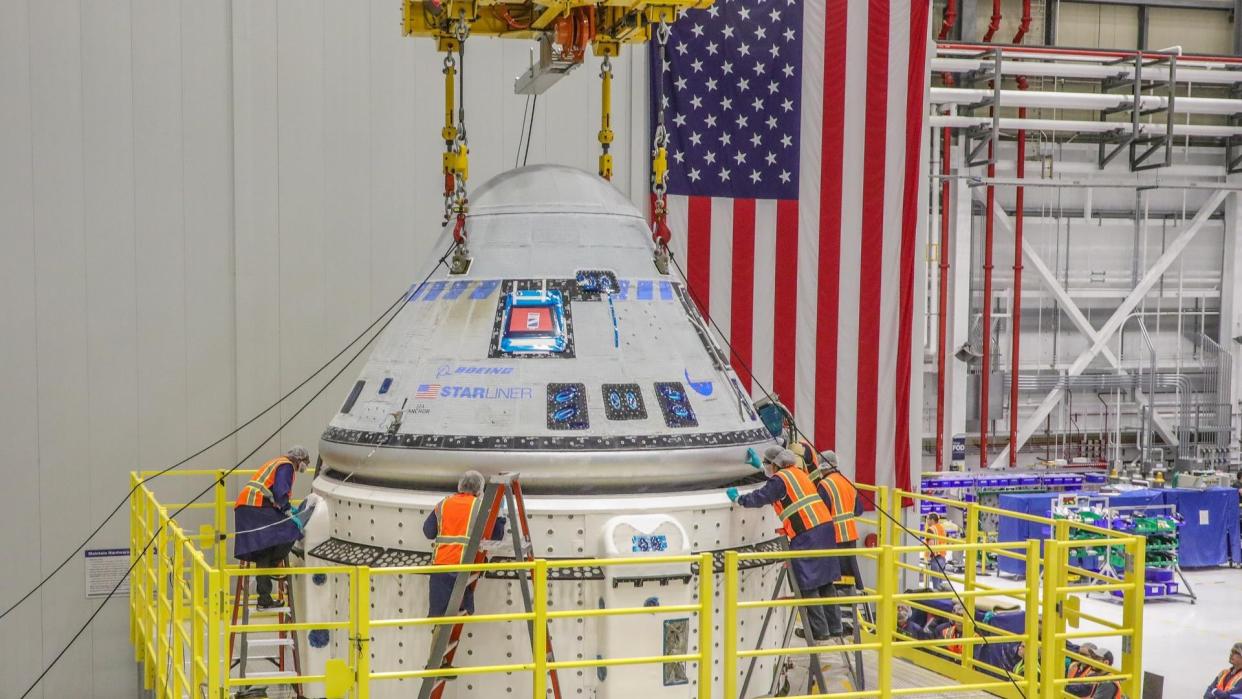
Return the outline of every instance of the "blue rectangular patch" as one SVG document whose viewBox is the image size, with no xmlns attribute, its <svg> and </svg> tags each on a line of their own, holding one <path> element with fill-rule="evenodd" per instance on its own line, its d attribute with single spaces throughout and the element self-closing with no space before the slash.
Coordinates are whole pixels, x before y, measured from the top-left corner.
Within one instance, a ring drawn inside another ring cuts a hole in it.
<svg viewBox="0 0 1242 699">
<path fill-rule="evenodd" d="M 471 300 L 482 300 L 487 298 L 496 290 L 500 283 L 500 280 L 486 280 L 478 283 L 478 284 L 470 296 Z"/>
<path fill-rule="evenodd" d="M 437 281 L 431 284 L 429 289 L 422 299 L 425 302 L 429 302 L 437 300 L 447 285 L 445 281 Z"/>
<path fill-rule="evenodd" d="M 417 300 L 426 289 L 429 284 L 422 283 L 412 286 L 407 296 L 407 302 L 411 302 Z"/>
<path fill-rule="evenodd" d="M 441 299 L 445 300 L 454 300 L 461 296 L 470 285 L 469 281 L 460 280 L 452 283 L 448 290 Z"/>
<path fill-rule="evenodd" d="M 632 552 L 666 552 L 668 549 L 667 535 L 632 535 Z"/>
<path fill-rule="evenodd" d="M 659 281 L 660 300 L 665 301 L 670 301 L 674 300 L 674 294 L 671 282 L 665 281 Z"/>
<path fill-rule="evenodd" d="M 625 279 L 618 279 L 618 289 L 616 295 L 615 294 L 617 300 L 624 301 L 628 300 L 628 293 L 630 285 L 630 281 Z"/>
<path fill-rule="evenodd" d="M 636 296 L 638 300 L 648 301 L 653 299 L 653 282 L 649 280 L 640 280 L 637 285 L 637 292 Z"/>
</svg>

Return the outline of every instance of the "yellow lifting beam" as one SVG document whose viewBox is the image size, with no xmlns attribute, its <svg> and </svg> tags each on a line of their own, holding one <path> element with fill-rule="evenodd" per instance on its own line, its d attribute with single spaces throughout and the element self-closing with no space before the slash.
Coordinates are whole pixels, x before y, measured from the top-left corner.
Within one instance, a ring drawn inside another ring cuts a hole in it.
<svg viewBox="0 0 1242 699">
<path fill-rule="evenodd" d="M 611 127 L 611 93 L 612 75 L 611 59 L 609 55 L 605 55 L 601 67 L 601 128 L 598 134 L 598 138 L 602 151 L 599 157 L 599 175 L 606 180 L 611 180 L 613 172 L 613 161 L 610 148 L 614 138 L 614 133 Z"/>
<path fill-rule="evenodd" d="M 445 45 L 455 37 L 451 22 L 464 15 L 471 35 L 526 39 L 535 38 L 550 30 L 556 20 L 568 16 L 577 8 L 595 8 L 595 36 L 593 40 L 597 55 L 617 55 L 600 52 L 599 45 L 618 45 L 624 43 L 644 43 L 651 40 L 654 29 L 661 21 L 671 23 L 686 9 L 708 9 L 715 0 L 402 0 L 403 16 L 403 35 L 435 38 L 440 51 L 452 50 Z"/>
</svg>

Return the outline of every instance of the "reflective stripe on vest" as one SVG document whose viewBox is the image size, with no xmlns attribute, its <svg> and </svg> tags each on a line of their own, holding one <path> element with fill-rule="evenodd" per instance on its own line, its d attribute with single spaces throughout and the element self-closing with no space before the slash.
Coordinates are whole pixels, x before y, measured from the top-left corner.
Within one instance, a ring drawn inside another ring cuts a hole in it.
<svg viewBox="0 0 1242 699">
<path fill-rule="evenodd" d="M 275 507 L 275 499 L 270 489 L 275 483 L 278 468 L 282 465 L 287 464 L 293 469 L 293 477 L 296 478 L 296 470 L 293 466 L 293 462 L 285 455 L 268 461 L 257 470 L 252 478 L 242 489 L 235 503 L 235 507 L 246 506 L 261 507 L 265 504 L 270 503 Z"/>
<path fill-rule="evenodd" d="M 829 495 L 831 500 L 832 520 L 837 543 L 847 543 L 856 541 L 858 537 L 857 527 L 854 514 L 856 498 L 856 493 L 852 484 L 841 474 L 837 472 L 831 472 L 820 481 Z"/>
<path fill-rule="evenodd" d="M 437 536 L 434 543 L 434 551 L 433 564 L 438 565 L 457 565 L 462 563 L 471 532 L 481 506 L 481 499 L 471 494 L 460 493 L 443 499 L 435 508 L 437 519 Z"/>
<path fill-rule="evenodd" d="M 790 539 L 815 527 L 830 521 L 832 515 L 806 472 L 796 468 L 785 468 L 775 474 L 783 480 L 785 487 L 785 494 L 773 504 L 775 511 L 784 524 L 785 533 Z"/>
<path fill-rule="evenodd" d="M 1232 669 L 1226 669 L 1219 674 L 1216 689 L 1221 690 L 1228 690 L 1236 688 L 1236 684 L 1242 677 L 1242 669 L 1230 670 Z"/>
</svg>

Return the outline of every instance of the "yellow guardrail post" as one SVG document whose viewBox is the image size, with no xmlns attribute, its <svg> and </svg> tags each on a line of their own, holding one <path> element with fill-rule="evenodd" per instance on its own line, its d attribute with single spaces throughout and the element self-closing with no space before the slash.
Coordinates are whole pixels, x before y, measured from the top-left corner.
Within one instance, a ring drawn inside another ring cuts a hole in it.
<svg viewBox="0 0 1242 699">
<path fill-rule="evenodd" d="M 205 655 L 204 642 L 207 631 L 203 624 L 203 607 L 202 602 L 207 593 L 204 589 L 203 571 L 199 568 L 196 556 L 191 556 L 190 567 L 191 582 L 190 587 L 191 596 L 190 605 L 190 621 L 191 695 L 194 689 L 204 685 L 206 678 L 198 661 L 209 656 Z"/>
<path fill-rule="evenodd" d="M 893 489 L 888 486 L 880 486 L 876 488 L 877 522 L 877 537 L 879 546 L 888 546 L 893 544 L 892 535 L 892 521 L 888 518 L 899 516 L 899 512 L 894 515 L 894 509 L 901 510 L 893 507 Z"/>
<path fill-rule="evenodd" d="M 361 615 L 370 615 L 369 605 L 364 609 L 360 604 L 360 569 L 356 566 L 349 569 L 348 576 L 349 580 L 348 605 L 350 612 L 350 631 L 353 637 L 348 645 L 347 660 L 349 666 L 355 673 L 355 688 L 357 684 L 358 669 L 361 665 L 360 652 L 357 641 L 360 637 L 358 629 L 358 620 Z"/>
<path fill-rule="evenodd" d="M 135 544 L 138 533 L 137 518 L 137 513 L 141 495 L 138 491 L 139 480 L 136 472 L 131 472 L 130 481 L 132 493 L 129 504 L 129 537 L 130 561 L 132 565 L 137 551 Z M 134 647 L 136 663 L 140 658 L 136 621 L 137 615 L 137 600 L 140 599 L 136 593 L 134 581 L 131 579 L 128 596 L 128 605 L 130 613 L 129 624 L 129 634 L 131 643 Z"/>
<path fill-rule="evenodd" d="M 1133 537 L 1125 546 L 1125 550 L 1130 554 L 1127 558 L 1126 582 L 1134 584 L 1124 597 L 1122 616 L 1122 626 L 1131 631 L 1131 636 L 1122 636 L 1121 673 L 1131 675 L 1125 683 L 1125 694 L 1130 697 L 1142 697 L 1142 670 L 1143 618 L 1145 591 L 1145 537 Z"/>
<path fill-rule="evenodd" d="M 698 613 L 699 634 L 698 685 L 698 699 L 710 699 L 712 686 L 712 652 L 713 642 L 712 633 L 714 604 L 713 604 L 714 555 L 710 553 L 702 553 L 699 558 L 699 585 L 698 592 L 700 605 Z"/>
<path fill-rule="evenodd" d="M 972 545 L 964 551 L 964 570 L 965 590 L 970 591 L 976 590 L 977 568 L 980 553 L 977 548 L 979 533 L 978 511 L 976 503 L 968 503 L 965 509 L 965 542 Z M 970 624 L 963 623 L 963 636 L 975 636 L 982 633 L 975 624 L 976 596 L 970 595 L 964 599 L 965 617 L 970 620 Z M 962 646 L 961 667 L 963 682 L 973 669 L 975 641 L 963 641 Z"/>
<path fill-rule="evenodd" d="M 878 655 L 877 673 L 879 696 L 885 698 L 891 697 L 893 658 L 893 641 L 896 630 L 896 605 L 894 596 L 896 589 L 895 563 L 894 552 L 891 546 L 881 547 L 878 568 L 880 572 L 876 575 L 877 592 L 881 599 L 877 604 L 876 633 L 881 645 Z M 895 574 L 885 574 L 886 570 Z"/>
<path fill-rule="evenodd" d="M 1040 667 L 1038 638 L 1040 625 L 1039 603 L 1040 541 L 1028 539 L 1025 554 L 1025 581 L 1026 587 L 1024 628 L 1026 635 L 1024 646 L 1024 679 L 1027 688 L 1024 692 L 1029 699 L 1035 699 L 1039 694 L 1038 682 Z"/>
<path fill-rule="evenodd" d="M 358 652 L 356 671 L 356 699 L 370 699 L 370 648 L 371 642 L 370 617 L 371 611 L 370 594 L 372 581 L 370 567 L 363 566 L 356 568 L 357 605 L 355 609 L 356 621 L 355 629 Z"/>
<path fill-rule="evenodd" d="M 1057 690 L 1054 680 L 1065 675 L 1062 667 L 1063 657 L 1063 644 L 1055 638 L 1061 627 L 1059 599 L 1057 589 L 1060 584 L 1059 575 L 1060 570 L 1061 542 L 1054 539 L 1044 542 L 1043 564 L 1044 568 L 1043 580 L 1044 586 L 1041 607 L 1042 656 L 1040 660 L 1042 669 L 1040 699 L 1058 699 Z"/>
<path fill-rule="evenodd" d="M 213 517 L 213 525 L 215 529 L 216 537 L 213 552 L 214 557 L 213 564 L 218 568 L 223 568 L 227 562 L 227 548 L 224 536 L 227 531 L 227 499 L 226 470 L 217 470 L 217 479 L 213 489 L 213 502 L 214 506 Z"/>
<path fill-rule="evenodd" d="M 184 533 L 174 524 L 170 523 L 174 542 L 172 568 L 170 577 L 171 613 L 169 638 L 171 662 L 163 667 L 172 675 L 162 681 L 162 686 L 169 688 L 169 695 L 181 696 L 181 691 L 177 684 L 177 669 L 184 667 L 184 649 L 179 627 L 183 620 L 183 597 L 181 588 L 182 568 L 184 563 L 183 552 Z"/>
<path fill-rule="evenodd" d="M 532 640 L 532 657 L 534 666 L 532 686 L 533 690 L 532 697 L 538 699 L 546 696 L 547 670 L 547 560 L 537 558 L 534 562 L 533 580 L 534 594 L 534 626 Z"/>
<path fill-rule="evenodd" d="M 730 699 L 737 696 L 738 662 L 737 634 L 739 582 L 738 575 L 738 552 L 730 550 L 724 553 L 724 593 L 722 614 L 723 654 L 723 697 Z"/>
<path fill-rule="evenodd" d="M 159 527 L 156 546 L 147 554 L 156 558 L 155 569 L 156 573 L 154 602 L 155 606 L 155 624 L 152 630 L 155 648 L 155 662 L 148 673 L 153 684 L 158 679 L 166 664 L 167 652 L 164 630 L 167 615 L 165 601 L 165 583 L 167 571 L 166 558 L 169 524 L 166 510 L 162 507 L 158 507 L 158 515 Z"/>
</svg>

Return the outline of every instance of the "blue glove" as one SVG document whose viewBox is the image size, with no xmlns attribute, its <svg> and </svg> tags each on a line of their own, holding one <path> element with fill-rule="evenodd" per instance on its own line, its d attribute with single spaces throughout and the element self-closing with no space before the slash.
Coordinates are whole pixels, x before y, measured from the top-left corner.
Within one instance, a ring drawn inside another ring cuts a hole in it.
<svg viewBox="0 0 1242 699">
<path fill-rule="evenodd" d="M 304 533 L 304 524 L 296 512 L 295 512 L 290 515 L 290 518 L 295 525 L 298 529 L 300 533 Z"/>
<path fill-rule="evenodd" d="M 758 470 L 762 470 L 762 465 L 761 460 L 754 448 L 748 448 L 745 461 L 754 468 Z"/>
<path fill-rule="evenodd" d="M 726 494 L 731 502 L 735 502 L 736 503 L 739 497 L 739 490 L 735 487 L 731 487 L 727 489 Z"/>
</svg>

